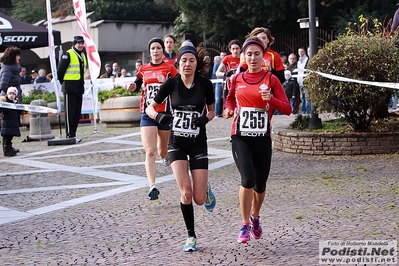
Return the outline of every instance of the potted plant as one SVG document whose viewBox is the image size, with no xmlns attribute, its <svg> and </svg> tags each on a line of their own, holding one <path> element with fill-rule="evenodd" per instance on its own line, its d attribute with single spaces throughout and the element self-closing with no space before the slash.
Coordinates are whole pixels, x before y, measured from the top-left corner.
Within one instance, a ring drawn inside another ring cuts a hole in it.
<svg viewBox="0 0 399 266">
<path fill-rule="evenodd" d="M 131 92 L 123 86 L 118 86 L 110 90 L 103 90 L 98 92 L 98 100 L 100 104 L 100 119 L 102 123 L 106 123 L 106 127 L 126 127 L 135 126 L 139 123 L 141 118 L 140 105 L 141 91 Z"/>
</svg>

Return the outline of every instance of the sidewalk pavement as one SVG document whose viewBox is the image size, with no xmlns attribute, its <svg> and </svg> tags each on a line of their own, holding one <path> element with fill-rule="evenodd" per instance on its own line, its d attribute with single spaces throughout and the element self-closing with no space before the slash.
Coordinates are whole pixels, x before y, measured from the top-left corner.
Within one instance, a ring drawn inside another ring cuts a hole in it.
<svg viewBox="0 0 399 266">
<path fill-rule="evenodd" d="M 217 206 L 213 212 L 207 212 L 204 207 L 194 205 L 198 252 L 188 253 L 182 251 L 186 236 L 186 231 L 179 205 L 179 192 L 170 168 L 157 161 L 157 185 L 161 193 L 158 201 L 148 201 L 148 188 L 144 166 L 145 155 L 141 145 L 139 128 L 107 128 L 102 124 L 98 124 L 98 132 L 94 133 L 93 125 L 79 125 L 78 135 L 84 138 L 82 143 L 69 146 L 47 146 L 47 142 L 20 142 L 29 132 L 14 141 L 14 146 L 21 150 L 19 155 L 12 158 L 0 157 L 0 265 L 318 265 L 319 240 L 396 240 L 399 232 L 399 186 L 398 155 L 364 156 L 312 156 L 288 154 L 274 151 L 265 201 L 260 215 L 264 233 L 262 239 L 239 245 L 236 240 L 241 226 L 238 197 L 240 177 L 232 158 L 229 138 L 231 119 L 216 118 L 207 125 L 210 161 L 210 181 L 217 200 Z M 273 116 L 273 127 L 287 127 L 295 116 Z M 53 130 L 54 135 L 59 136 L 58 130 Z"/>
</svg>

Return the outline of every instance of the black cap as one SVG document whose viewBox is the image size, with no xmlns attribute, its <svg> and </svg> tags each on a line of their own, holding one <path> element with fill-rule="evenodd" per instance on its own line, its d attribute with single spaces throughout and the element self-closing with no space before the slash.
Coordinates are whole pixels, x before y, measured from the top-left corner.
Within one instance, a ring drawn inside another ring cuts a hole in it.
<svg viewBox="0 0 399 266">
<path fill-rule="evenodd" d="M 150 47 L 152 43 L 156 42 L 160 44 L 163 50 L 165 49 L 163 40 L 162 39 L 158 37 L 155 37 L 153 38 L 149 41 L 148 46 L 149 51 L 150 51 Z"/>
<path fill-rule="evenodd" d="M 33 70 L 32 69 L 31 74 L 38 73 L 38 71 L 37 70 Z"/>
<path fill-rule="evenodd" d="M 84 42 L 84 40 L 83 36 L 74 36 L 74 41 L 73 39 L 74 44 L 81 42 Z"/>
</svg>

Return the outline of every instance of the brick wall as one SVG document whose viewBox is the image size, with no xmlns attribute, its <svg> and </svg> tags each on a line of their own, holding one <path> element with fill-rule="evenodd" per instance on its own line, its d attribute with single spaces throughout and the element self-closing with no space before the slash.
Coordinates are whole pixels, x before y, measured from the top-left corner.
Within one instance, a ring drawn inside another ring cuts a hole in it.
<svg viewBox="0 0 399 266">
<path fill-rule="evenodd" d="M 274 149 L 285 152 L 290 153 L 314 155 L 349 155 L 372 154 L 388 154 L 399 153 L 399 132 L 363 133 L 326 133 L 304 132 L 297 131 L 279 128 L 274 128 Z"/>
</svg>

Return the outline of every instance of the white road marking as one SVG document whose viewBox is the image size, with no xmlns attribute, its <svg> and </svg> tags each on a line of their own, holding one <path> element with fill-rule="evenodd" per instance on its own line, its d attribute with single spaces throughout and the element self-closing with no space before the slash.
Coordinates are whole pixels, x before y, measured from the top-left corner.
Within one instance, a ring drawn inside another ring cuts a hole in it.
<svg viewBox="0 0 399 266">
<path fill-rule="evenodd" d="M 76 153 L 72 154 L 66 152 L 62 154 L 54 155 L 48 155 L 49 153 L 65 151 L 74 147 L 73 145 L 69 146 L 61 146 L 16 157 L 1 159 L 0 161 L 42 169 L 38 170 L 33 170 L 14 172 L 1 172 L 0 176 L 27 175 L 46 172 L 62 171 L 72 173 L 77 173 L 85 175 L 105 178 L 109 180 L 115 180 L 108 182 L 54 186 L 44 187 L 15 189 L 0 191 L 0 195 L 10 195 L 20 193 L 28 193 L 57 190 L 61 190 L 82 188 L 107 187 L 120 186 L 120 187 L 54 204 L 36 209 L 25 211 L 20 211 L 0 206 L 0 225 L 25 219 L 38 215 L 92 201 L 134 190 L 148 187 L 146 176 L 130 175 L 117 172 L 111 172 L 108 168 L 126 166 L 143 165 L 144 162 L 125 163 L 87 167 L 78 167 L 62 165 L 62 159 L 55 163 L 51 163 L 40 161 L 44 159 L 56 158 L 103 153 L 108 153 L 143 149 L 140 141 L 123 140 L 133 136 L 139 136 L 141 133 L 134 133 L 87 142 L 79 144 L 79 147 L 96 145 L 100 143 L 111 143 L 122 144 L 130 147 L 122 149 L 104 150 Z M 217 149 L 209 147 L 208 151 L 209 155 L 209 159 L 218 161 L 209 164 L 209 171 L 234 163 L 230 150 Z M 174 180 L 173 174 L 169 174 L 163 176 L 157 177 L 157 183 L 160 183 Z M 208 142 L 228 141 L 228 138 L 216 138 L 214 139 L 209 139 Z M 100 170 L 106 167 L 108 171 Z M 161 163 L 161 161 L 156 162 Z"/>
</svg>

